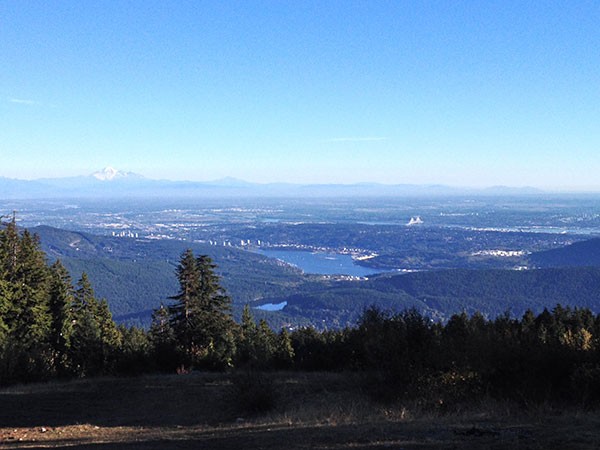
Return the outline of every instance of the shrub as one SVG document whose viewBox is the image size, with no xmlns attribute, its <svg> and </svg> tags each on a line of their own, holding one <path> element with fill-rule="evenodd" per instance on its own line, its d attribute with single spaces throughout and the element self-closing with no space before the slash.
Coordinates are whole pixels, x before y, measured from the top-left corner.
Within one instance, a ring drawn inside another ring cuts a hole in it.
<svg viewBox="0 0 600 450">
<path fill-rule="evenodd" d="M 269 378 L 263 373 L 249 370 L 234 376 L 232 380 L 232 386 L 229 394 L 234 405 L 236 405 L 236 409 L 241 413 L 254 415 L 265 413 L 275 408 L 277 396 L 273 384 Z"/>
</svg>

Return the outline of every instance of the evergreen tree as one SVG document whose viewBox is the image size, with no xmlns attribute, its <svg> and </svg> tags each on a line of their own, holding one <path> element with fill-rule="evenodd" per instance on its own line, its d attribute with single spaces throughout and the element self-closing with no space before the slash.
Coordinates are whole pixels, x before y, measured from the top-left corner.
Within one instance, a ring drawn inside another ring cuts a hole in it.
<svg viewBox="0 0 600 450">
<path fill-rule="evenodd" d="M 235 337 L 237 325 L 233 319 L 232 314 L 231 300 L 220 284 L 220 279 L 215 272 L 217 266 L 213 263 L 211 258 L 205 254 L 197 258 L 197 265 L 200 276 L 200 293 L 201 303 L 205 320 L 203 337 L 208 344 L 209 351 L 207 357 L 207 361 L 210 367 L 221 368 L 231 366 L 235 352 Z"/>
<path fill-rule="evenodd" d="M 76 289 L 74 293 L 73 312 L 76 317 L 81 311 L 85 311 L 87 309 L 94 308 L 96 304 L 95 296 L 93 288 L 89 279 L 87 273 L 83 272 L 81 276 L 76 285 Z"/>
<path fill-rule="evenodd" d="M 243 308 L 236 348 L 236 366 L 255 366 L 257 354 L 256 348 L 257 332 L 257 327 L 248 303 Z"/>
<path fill-rule="evenodd" d="M 4 352 L 5 368 L 3 377 L 18 379 L 22 381 L 42 379 L 49 375 L 51 363 L 51 354 L 49 339 L 51 319 L 49 309 L 49 271 L 45 261 L 45 254 L 41 251 L 38 238 L 25 231 L 19 235 L 13 215 L 13 220 L 5 225 L 0 235 L 0 272 L 3 283 L 2 287 L 4 300 L 0 302 L 4 311 L 2 325 L 6 333 Z"/>
<path fill-rule="evenodd" d="M 176 341 L 175 336 L 169 317 L 169 311 L 163 304 L 153 312 L 152 319 L 152 323 L 148 335 L 154 362 L 159 370 L 166 371 L 173 371 L 181 364 L 180 357 L 177 353 Z"/>
<path fill-rule="evenodd" d="M 5 318 L 10 307 L 11 299 L 9 293 L 8 283 L 0 278 L 0 355 L 7 338 L 8 332 L 8 327 L 5 321 Z"/>
<path fill-rule="evenodd" d="M 86 273 L 83 273 L 77 284 L 72 311 L 73 317 L 73 331 L 71 337 L 70 355 L 78 375 L 93 375 L 107 372 L 111 370 L 115 350 L 119 347 L 119 334 L 105 300 L 99 302 L 96 298 L 92 287 Z"/>
<path fill-rule="evenodd" d="M 12 220 L 8 222 L 2 222 L 3 229 L 0 233 L 0 279 L 8 281 L 13 281 L 16 279 L 17 263 L 19 240 L 19 236 L 16 224 L 17 223 L 14 214 Z"/>
<path fill-rule="evenodd" d="M 102 364 L 104 372 L 110 372 L 114 369 L 114 365 L 118 355 L 122 342 L 121 338 L 122 336 L 117 327 L 112 317 L 107 301 L 102 298 L 97 304 L 95 319 L 97 321 L 100 334 L 100 340 L 103 360 Z"/>
<path fill-rule="evenodd" d="M 283 328 L 278 335 L 273 331 L 265 320 L 260 320 L 258 326 L 256 323 L 249 306 L 245 305 L 242 314 L 238 338 L 236 342 L 236 365 L 250 368 L 271 369 L 281 369 L 288 368 L 292 365 L 294 356 L 294 351 L 289 333 Z"/>
<path fill-rule="evenodd" d="M 45 256 L 39 247 L 39 240 L 24 230 L 22 238 L 17 238 L 16 249 L 10 249 L 12 253 L 10 259 L 14 261 L 10 265 L 10 280 L 12 303 L 12 333 L 15 339 L 27 347 L 46 343 L 49 335 L 50 324 L 49 301 L 48 293 L 49 271 L 45 262 Z"/>
<path fill-rule="evenodd" d="M 176 296 L 170 297 L 177 302 L 169 308 L 169 313 L 176 340 L 186 357 L 186 363 L 193 366 L 220 367 L 230 366 L 235 349 L 234 335 L 235 323 L 231 316 L 231 300 L 224 292 L 214 271 L 216 267 L 208 256 L 203 255 L 196 259 L 191 250 L 187 250 L 182 256 L 177 271 L 177 275 L 180 286 L 180 291 Z"/>
<path fill-rule="evenodd" d="M 276 351 L 276 347 L 277 335 L 272 331 L 267 322 L 263 319 L 261 319 L 258 324 L 256 336 L 256 342 L 255 347 L 256 357 L 259 366 L 265 368 L 271 365 Z"/>
<path fill-rule="evenodd" d="M 0 385 L 2 385 L 6 378 L 10 377 L 9 373 L 8 362 L 10 357 L 9 352 L 9 329 L 5 319 L 11 303 L 11 299 L 9 293 L 8 283 L 0 278 Z"/>
<path fill-rule="evenodd" d="M 74 299 L 74 292 L 70 275 L 60 261 L 56 261 L 51 267 L 50 299 L 49 306 L 51 317 L 50 340 L 50 344 L 53 350 L 53 365 L 56 371 L 60 376 L 69 373 L 70 362 L 68 357 L 71 345 L 71 339 L 73 331 L 73 324 L 74 316 L 72 311 Z"/>
<path fill-rule="evenodd" d="M 195 258 L 192 251 L 188 249 L 182 256 L 176 271 L 180 287 L 180 292 L 176 295 L 169 298 L 177 302 L 168 308 L 172 328 L 177 342 L 187 356 L 191 355 L 194 350 L 198 338 L 196 329 L 200 326 L 201 322 L 200 275 L 197 267 Z"/>
<path fill-rule="evenodd" d="M 54 375 L 102 373 L 112 366 L 121 343 L 121 336 L 114 323 L 106 302 L 96 300 L 88 277 L 84 273 L 74 292 L 68 272 L 58 261 L 49 268 L 46 262 L 46 256 L 41 249 L 39 238 L 25 230 L 19 233 L 14 215 L 11 221 L 1 223 L 0 232 L 0 382 L 40 380 Z"/>
<path fill-rule="evenodd" d="M 159 308 L 153 311 L 152 318 L 152 323 L 149 332 L 149 337 L 152 344 L 168 342 L 174 341 L 174 336 L 173 329 L 170 322 L 169 315 L 169 311 L 162 303 Z"/>
<path fill-rule="evenodd" d="M 0 363 L 2 363 L 0 370 L 0 381 L 10 376 L 8 365 L 10 357 L 9 353 L 11 333 L 17 318 L 17 313 L 14 303 L 12 294 L 14 290 L 14 285 L 17 261 L 16 262 L 19 239 L 15 221 L 13 216 L 13 220 L 9 222 L 1 222 L 0 235 Z"/>
<path fill-rule="evenodd" d="M 118 355 L 117 367 L 118 373 L 133 375 L 141 374 L 150 370 L 150 359 L 151 355 L 149 338 L 147 333 L 142 329 L 135 327 L 128 328 L 122 325 L 118 327 L 121 345 Z"/>
<path fill-rule="evenodd" d="M 72 362 L 74 371 L 81 376 L 98 373 L 100 369 L 98 359 L 100 354 L 99 337 L 99 330 L 97 324 L 93 319 L 94 311 L 90 311 L 94 306 L 94 295 L 93 290 L 85 271 L 77 283 L 71 310 L 73 327 L 71 337 L 71 344 L 69 354 L 69 358 Z"/>
<path fill-rule="evenodd" d="M 276 345 L 274 354 L 273 361 L 275 368 L 280 369 L 286 369 L 292 366 L 295 354 L 292 344 L 290 335 L 286 329 L 283 327 L 277 337 Z"/>
</svg>

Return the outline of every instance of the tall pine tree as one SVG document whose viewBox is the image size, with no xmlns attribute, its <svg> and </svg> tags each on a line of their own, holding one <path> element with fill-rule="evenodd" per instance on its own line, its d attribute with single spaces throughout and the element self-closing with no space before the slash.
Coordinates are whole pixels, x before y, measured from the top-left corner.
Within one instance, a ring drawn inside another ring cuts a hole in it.
<svg viewBox="0 0 600 450">
<path fill-rule="evenodd" d="M 121 336 L 114 322 L 106 300 L 97 300 L 87 274 L 83 273 L 75 291 L 73 307 L 73 331 L 71 337 L 71 345 L 70 354 L 77 372 L 81 375 L 107 373 L 112 371 L 121 342 Z"/>
<path fill-rule="evenodd" d="M 69 354 L 71 347 L 71 339 L 73 332 L 73 326 L 74 316 L 73 312 L 74 292 L 70 275 L 60 261 L 56 261 L 51 267 L 51 274 L 49 307 L 52 320 L 51 321 L 50 335 L 49 339 L 53 350 L 52 364 L 57 374 L 64 375 L 71 373 L 71 362 L 69 359 Z"/>
<path fill-rule="evenodd" d="M 19 235 L 14 215 L 11 221 L 3 224 L 3 228 L 0 234 L 0 278 L 2 282 L 1 291 L 0 310 L 3 315 L 0 326 L 4 329 L 5 334 L 2 357 L 3 365 L 0 369 L 0 377 L 22 381 L 41 379 L 47 377 L 51 370 L 51 351 L 49 340 L 51 318 L 49 310 L 49 270 L 45 261 L 45 254 L 41 251 L 38 238 L 26 231 Z"/>
<path fill-rule="evenodd" d="M 181 362 L 178 359 L 176 343 L 174 332 L 169 317 L 169 311 L 163 304 L 153 312 L 152 319 L 152 323 L 148 335 L 153 359 L 158 369 L 162 371 L 170 372 L 174 371 Z"/>
<path fill-rule="evenodd" d="M 216 267 L 208 256 L 202 256 L 195 258 L 191 250 L 187 250 L 182 256 L 176 272 L 180 286 L 180 293 L 170 298 L 176 301 L 169 309 L 170 322 L 175 336 L 176 341 L 186 358 L 185 363 L 195 367 L 204 367 L 221 368 L 231 365 L 232 358 L 235 351 L 234 329 L 236 325 L 231 316 L 231 301 L 220 285 L 219 278 L 214 272 Z"/>
</svg>

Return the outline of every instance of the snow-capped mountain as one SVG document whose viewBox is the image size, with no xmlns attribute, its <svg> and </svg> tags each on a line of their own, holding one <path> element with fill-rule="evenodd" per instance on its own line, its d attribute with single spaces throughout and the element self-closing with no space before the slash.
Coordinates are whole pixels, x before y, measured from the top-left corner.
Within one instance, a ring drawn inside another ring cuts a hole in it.
<svg viewBox="0 0 600 450">
<path fill-rule="evenodd" d="M 100 171 L 94 172 L 91 176 L 101 181 L 110 181 L 119 179 L 130 178 L 134 178 L 139 179 L 144 178 L 140 175 L 136 174 L 132 172 L 125 172 L 121 171 L 109 166 L 108 166 Z"/>
</svg>

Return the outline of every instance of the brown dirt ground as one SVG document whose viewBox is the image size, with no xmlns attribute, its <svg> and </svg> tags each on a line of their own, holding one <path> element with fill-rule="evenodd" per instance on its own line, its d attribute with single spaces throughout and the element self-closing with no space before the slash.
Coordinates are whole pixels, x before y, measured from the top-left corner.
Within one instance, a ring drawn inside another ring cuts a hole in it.
<svg viewBox="0 0 600 450">
<path fill-rule="evenodd" d="M 514 413 L 514 408 L 487 400 L 451 414 L 393 404 L 384 405 L 370 401 L 345 374 L 316 373 L 306 374 L 277 373 L 265 375 L 276 396 L 268 413 L 254 413 L 240 402 L 240 394 L 231 375 L 201 373 L 181 376 L 149 376 L 137 378 L 109 378 L 11 387 L 0 390 L 0 449 L 30 448 L 109 449 L 300 449 L 520 449 L 600 449 L 600 415 L 594 412 L 560 411 L 540 407 L 535 411 Z"/>
</svg>

